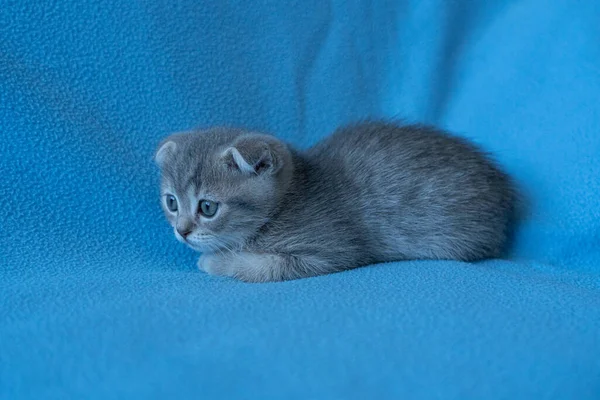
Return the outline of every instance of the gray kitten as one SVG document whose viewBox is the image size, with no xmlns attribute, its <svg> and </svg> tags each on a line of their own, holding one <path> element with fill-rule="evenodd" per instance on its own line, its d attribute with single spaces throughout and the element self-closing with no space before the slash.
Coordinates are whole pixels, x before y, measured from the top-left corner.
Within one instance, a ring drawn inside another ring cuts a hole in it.
<svg viewBox="0 0 600 400">
<path fill-rule="evenodd" d="M 272 136 L 236 129 L 222 128 L 172 135 L 162 142 L 154 157 L 162 172 L 162 206 L 178 240 L 203 253 L 197 263 L 200 269 L 210 274 L 228 276 L 251 282 L 279 281 L 321 275 L 376 263 L 412 259 L 448 259 L 470 261 L 499 256 L 503 247 L 515 200 L 510 179 L 472 144 L 431 127 L 378 122 L 366 122 L 342 128 L 307 151 L 296 151 Z"/>
</svg>

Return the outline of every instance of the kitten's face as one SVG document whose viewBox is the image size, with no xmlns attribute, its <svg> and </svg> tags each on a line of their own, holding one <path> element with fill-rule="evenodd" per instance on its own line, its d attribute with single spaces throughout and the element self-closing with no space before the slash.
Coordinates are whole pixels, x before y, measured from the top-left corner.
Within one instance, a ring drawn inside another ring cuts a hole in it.
<svg viewBox="0 0 600 400">
<path fill-rule="evenodd" d="M 161 205 L 177 239 L 198 251 L 209 252 L 238 249 L 264 225 L 275 210 L 282 183 L 280 174 L 282 161 L 265 141 L 263 136 L 251 136 L 240 131 L 216 129 L 208 131 L 177 135 L 169 137 L 157 152 L 156 159 L 162 171 L 161 196 Z"/>
</svg>

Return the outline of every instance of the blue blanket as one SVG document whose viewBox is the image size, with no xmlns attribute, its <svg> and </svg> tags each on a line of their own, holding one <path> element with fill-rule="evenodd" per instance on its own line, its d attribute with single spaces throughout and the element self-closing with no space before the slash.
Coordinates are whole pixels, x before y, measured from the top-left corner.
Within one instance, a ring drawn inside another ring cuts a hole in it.
<svg viewBox="0 0 600 400">
<path fill-rule="evenodd" d="M 222 1 L 75 2 L 3 2 L 0 12 L 0 399 L 222 398 L 297 399 L 433 398 L 456 399 L 600 399 L 600 109 L 597 102 L 600 91 L 600 9 L 595 1 L 392 1 L 386 0 Z M 368 117 L 396 117 L 437 124 L 478 142 L 515 176 L 529 199 L 528 211 L 514 239 L 510 259 L 470 264 L 451 262 L 406 262 L 374 266 L 332 275 L 290 282 L 252 285 L 204 275 L 194 268 L 197 255 L 176 242 L 158 207 L 157 171 L 151 160 L 158 141 L 167 134 L 197 126 L 238 125 L 271 132 L 299 147 L 308 146 L 342 123 Z"/>
</svg>

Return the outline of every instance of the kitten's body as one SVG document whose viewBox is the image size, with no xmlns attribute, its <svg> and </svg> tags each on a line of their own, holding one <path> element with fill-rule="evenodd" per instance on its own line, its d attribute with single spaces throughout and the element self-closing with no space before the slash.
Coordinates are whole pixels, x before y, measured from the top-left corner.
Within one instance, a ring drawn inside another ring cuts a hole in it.
<svg viewBox="0 0 600 400">
<path fill-rule="evenodd" d="M 218 129 L 170 137 L 165 143 L 176 143 L 159 157 L 164 174 L 163 190 L 187 193 L 193 187 L 200 190 L 196 198 L 209 195 L 220 199 L 226 209 L 221 226 L 210 226 L 216 222 L 196 216 L 194 226 L 220 239 L 209 243 L 191 243 L 192 247 L 205 251 L 199 262 L 200 268 L 210 273 L 230 276 L 249 281 L 266 281 L 292 279 L 334 272 L 380 262 L 414 259 L 452 259 L 468 261 L 498 256 L 503 248 L 514 201 L 510 180 L 471 144 L 431 128 L 372 122 L 343 128 L 304 153 L 291 150 L 274 138 L 236 130 Z M 195 196 L 189 195 L 190 200 L 188 217 L 193 218 Z"/>
</svg>

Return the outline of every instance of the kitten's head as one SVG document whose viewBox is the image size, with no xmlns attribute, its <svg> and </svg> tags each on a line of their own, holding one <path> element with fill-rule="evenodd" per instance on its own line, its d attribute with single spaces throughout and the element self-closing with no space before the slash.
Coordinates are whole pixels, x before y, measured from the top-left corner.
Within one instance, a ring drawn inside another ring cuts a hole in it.
<svg viewBox="0 0 600 400">
<path fill-rule="evenodd" d="M 160 144 L 155 156 L 155 160 L 162 172 L 161 193 L 161 203 L 167 219 L 173 227 L 176 238 L 196 250 L 204 252 L 238 248 L 256 233 L 276 210 L 280 198 L 288 187 L 293 170 L 291 153 L 284 144 L 272 136 L 239 130 L 223 128 L 214 128 L 209 130 L 171 135 Z"/>
</svg>

